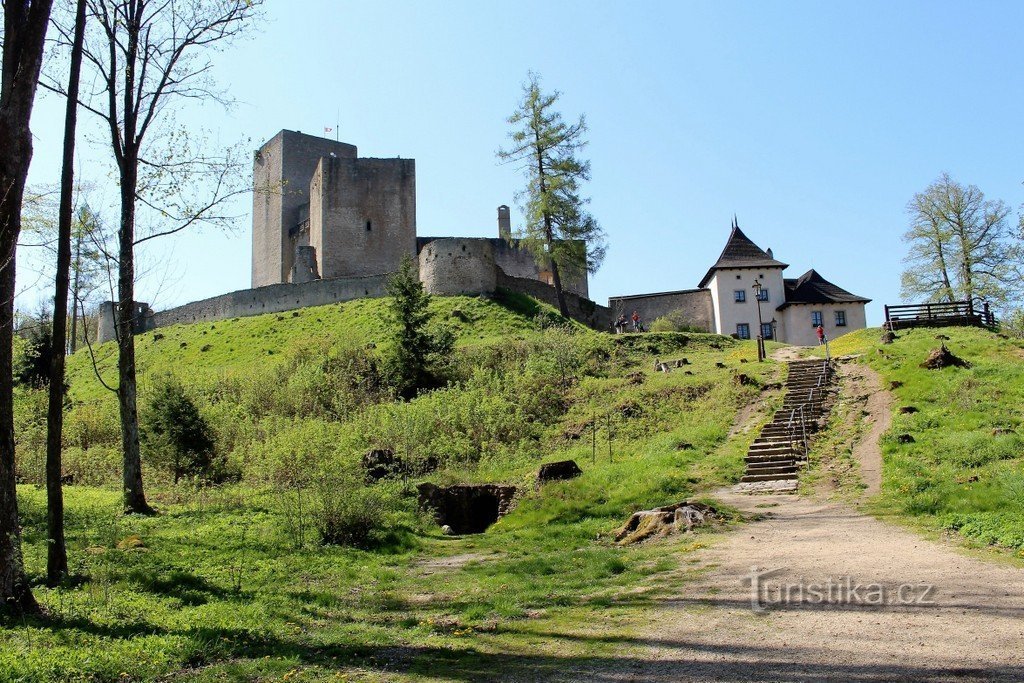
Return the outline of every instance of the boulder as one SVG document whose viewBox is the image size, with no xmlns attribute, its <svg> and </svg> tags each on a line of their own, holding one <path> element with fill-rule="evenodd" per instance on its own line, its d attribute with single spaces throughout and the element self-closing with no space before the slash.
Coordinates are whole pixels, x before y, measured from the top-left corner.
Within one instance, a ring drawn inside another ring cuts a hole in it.
<svg viewBox="0 0 1024 683">
<path fill-rule="evenodd" d="M 713 507 L 701 503 L 684 501 L 679 503 L 634 513 L 626 523 L 616 532 L 615 541 L 620 545 L 634 544 L 655 536 L 664 536 L 672 533 L 687 532 L 718 517 L 718 511 Z"/>
<path fill-rule="evenodd" d="M 883 344 L 892 344 L 897 337 L 895 333 L 890 330 L 885 330 L 881 336 L 880 341 Z"/>
<path fill-rule="evenodd" d="M 548 482 L 572 479 L 581 475 L 582 471 L 574 460 L 566 460 L 555 462 L 542 464 L 539 470 L 537 480 L 540 485 Z"/>
</svg>

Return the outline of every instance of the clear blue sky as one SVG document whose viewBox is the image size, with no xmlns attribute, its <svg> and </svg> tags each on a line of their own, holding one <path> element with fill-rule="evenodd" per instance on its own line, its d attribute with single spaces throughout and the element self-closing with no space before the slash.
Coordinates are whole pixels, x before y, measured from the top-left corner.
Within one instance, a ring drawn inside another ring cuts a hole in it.
<svg viewBox="0 0 1024 683">
<path fill-rule="evenodd" d="M 846 289 L 870 298 L 869 323 L 880 323 L 882 303 L 898 301 L 906 202 L 945 170 L 1017 209 L 1024 200 L 1024 97 L 1022 89 L 1024 2 L 621 2 L 530 0 L 513 2 L 269 1 L 266 22 L 217 59 L 217 78 L 240 103 L 229 113 L 212 107 L 179 113 L 183 120 L 211 129 L 225 141 L 247 136 L 255 147 L 284 127 L 317 134 L 339 124 L 341 140 L 358 145 L 361 156 L 416 158 L 419 234 L 496 235 L 495 207 L 511 202 L 523 179 L 494 159 L 528 69 L 542 73 L 544 87 L 562 91 L 561 109 L 569 118 L 585 112 L 589 123 L 592 211 L 608 233 L 610 247 L 605 264 L 592 280 L 592 298 L 694 287 L 723 247 L 734 212 L 750 238 L 789 264 L 791 278 L 811 267 Z M 170 285 L 158 292 L 144 281 L 139 297 L 161 308 L 250 286 L 249 204 L 237 230 L 230 236 L 206 231 L 153 244 L 148 259 L 173 264 Z M 62 105 L 51 97 L 39 103 L 32 127 L 37 138 L 32 180 L 39 183 L 57 179 Z M 84 149 L 86 173 L 111 184 L 90 159 L 105 151 Z"/>
</svg>

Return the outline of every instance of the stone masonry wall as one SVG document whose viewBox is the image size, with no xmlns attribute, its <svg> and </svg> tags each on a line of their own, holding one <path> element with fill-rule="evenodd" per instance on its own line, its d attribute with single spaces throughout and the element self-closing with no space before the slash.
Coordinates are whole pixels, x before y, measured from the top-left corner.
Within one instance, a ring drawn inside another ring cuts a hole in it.
<svg viewBox="0 0 1024 683">
<path fill-rule="evenodd" d="M 325 157 L 317 164 L 310 187 L 310 245 L 316 249 L 319 271 L 322 278 L 357 277 L 396 271 L 404 255 L 416 257 L 415 161 L 411 159 L 390 159 Z"/>
<path fill-rule="evenodd" d="M 428 293 L 440 295 L 459 295 L 491 293 L 496 289 L 497 268 L 490 240 L 467 238 L 443 238 L 429 243 L 419 253 L 419 277 Z"/>
<path fill-rule="evenodd" d="M 688 324 L 710 332 L 714 330 L 714 313 L 711 292 L 705 289 L 697 289 L 655 294 L 617 297 L 608 299 L 613 319 L 623 314 L 629 319 L 635 309 L 648 327 L 658 318 L 674 312 L 681 312 Z"/>
<path fill-rule="evenodd" d="M 571 317 L 597 330 L 610 331 L 612 323 L 612 313 L 611 309 L 568 291 L 564 293 Z M 557 298 L 553 287 L 537 280 L 513 277 L 498 269 L 496 282 L 497 287 L 525 294 L 541 301 L 557 307 Z"/>
<path fill-rule="evenodd" d="M 342 278 L 330 280 L 317 280 L 300 284 L 285 283 L 238 291 L 195 302 L 153 314 L 146 319 L 140 330 L 145 331 L 176 324 L 189 324 L 288 311 L 305 307 L 323 305 L 363 298 L 384 297 L 388 275 L 378 275 L 361 278 Z M 113 322 L 101 320 L 98 330 L 98 342 L 113 340 Z M 110 309 L 101 305 L 101 317 Z"/>
<path fill-rule="evenodd" d="M 252 268 L 252 287 L 286 282 L 291 269 L 294 256 L 288 233 L 299 221 L 302 208 L 309 202 L 309 183 L 321 157 L 355 158 L 358 154 L 356 146 L 283 129 L 256 152 L 253 169 L 254 193 L 253 197 Z"/>
</svg>

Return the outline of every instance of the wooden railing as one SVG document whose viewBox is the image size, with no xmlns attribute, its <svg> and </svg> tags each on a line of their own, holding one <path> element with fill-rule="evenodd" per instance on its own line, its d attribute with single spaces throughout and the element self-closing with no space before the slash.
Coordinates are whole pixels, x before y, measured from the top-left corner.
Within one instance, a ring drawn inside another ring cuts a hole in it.
<svg viewBox="0 0 1024 683">
<path fill-rule="evenodd" d="M 956 301 L 919 304 L 893 305 L 885 305 L 885 327 L 890 330 L 915 327 L 962 326 L 996 327 L 996 320 L 987 303 L 983 304 L 980 310 L 976 309 L 973 301 Z"/>
</svg>

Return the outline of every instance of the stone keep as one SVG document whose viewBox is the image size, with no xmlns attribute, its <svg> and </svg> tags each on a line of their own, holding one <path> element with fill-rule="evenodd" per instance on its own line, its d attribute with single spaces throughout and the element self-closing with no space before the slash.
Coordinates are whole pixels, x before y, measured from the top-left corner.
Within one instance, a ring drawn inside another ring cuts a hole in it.
<svg viewBox="0 0 1024 683">
<path fill-rule="evenodd" d="M 358 158 L 356 146 L 284 129 L 257 150 L 254 161 L 254 181 L 252 255 L 252 287 L 322 278 L 361 277 L 395 272 L 404 254 L 416 257 L 415 161 L 410 159 L 384 159 Z"/>
</svg>

